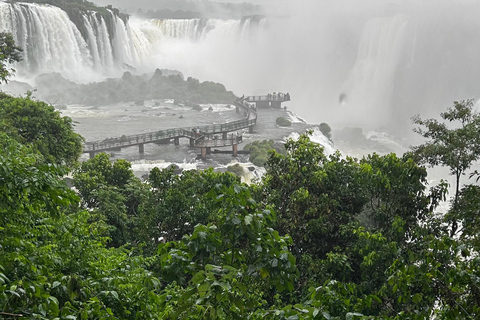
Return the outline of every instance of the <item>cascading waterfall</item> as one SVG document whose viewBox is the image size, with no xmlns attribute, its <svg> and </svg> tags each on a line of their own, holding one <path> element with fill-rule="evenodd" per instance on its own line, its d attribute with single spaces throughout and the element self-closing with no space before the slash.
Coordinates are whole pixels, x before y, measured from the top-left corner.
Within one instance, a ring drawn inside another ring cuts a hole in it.
<svg viewBox="0 0 480 320">
<path fill-rule="evenodd" d="M 14 4 L 0 2 L 0 30 L 13 33 L 16 43 L 24 49 L 23 60 L 18 69 L 22 73 L 62 72 L 72 75 L 73 70 L 79 70 L 86 67 L 88 68 L 92 67 L 92 62 L 88 52 L 86 43 L 81 34 L 65 12 L 56 7 L 50 6 L 39 6 L 34 4 L 20 3 L 12 3 Z"/>
<path fill-rule="evenodd" d="M 18 75 L 24 78 L 31 77 L 42 73 L 57 72 L 69 79 L 81 82 L 101 79 L 110 76 L 119 76 L 123 70 L 134 68 L 147 71 L 162 65 L 152 66 L 152 59 L 162 52 L 162 47 L 172 41 L 198 42 L 213 34 L 236 39 L 249 30 L 249 21 L 193 19 L 177 20 L 156 20 L 125 22 L 112 12 L 108 22 L 97 12 L 84 12 L 83 17 L 84 35 L 69 18 L 67 13 L 55 6 L 26 3 L 9 3 L 0 1 L 0 31 L 13 33 L 17 45 L 24 49 L 23 60 L 15 67 Z M 154 63 L 162 63 L 158 59 L 154 59 Z"/>
<path fill-rule="evenodd" d="M 382 108 L 378 109 L 378 106 L 387 106 L 391 105 L 391 100 L 394 89 L 396 72 L 404 57 L 413 55 L 407 50 L 411 50 L 407 44 L 407 28 L 409 21 L 409 17 L 402 15 L 397 15 L 392 17 L 374 18 L 368 21 L 361 37 L 356 62 L 346 83 L 344 91 L 348 93 L 349 99 L 354 102 L 351 107 L 350 114 L 354 114 L 355 119 L 360 123 L 368 120 L 374 111 L 376 120 L 386 121 L 389 117 L 389 108 Z"/>
</svg>

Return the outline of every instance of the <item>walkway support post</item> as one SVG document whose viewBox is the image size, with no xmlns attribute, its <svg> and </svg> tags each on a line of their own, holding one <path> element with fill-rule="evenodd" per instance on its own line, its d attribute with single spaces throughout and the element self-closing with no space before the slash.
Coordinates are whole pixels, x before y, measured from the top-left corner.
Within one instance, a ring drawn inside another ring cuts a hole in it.
<svg viewBox="0 0 480 320">
<path fill-rule="evenodd" d="M 174 143 L 177 147 L 179 144 L 179 138 L 177 137 L 175 138 L 174 139 Z"/>
<path fill-rule="evenodd" d="M 254 133 L 253 126 L 250 126 L 249 129 L 249 133 Z"/>
<path fill-rule="evenodd" d="M 233 157 L 237 157 L 238 153 L 238 148 L 237 146 L 239 145 L 235 144 L 232 146 L 233 151 L 232 149 L 233 153 Z"/>
<path fill-rule="evenodd" d="M 194 143 L 196 141 L 192 138 L 190 138 L 190 147 L 194 147 Z"/>
<path fill-rule="evenodd" d="M 227 132 L 223 132 L 222 140 L 223 138 L 223 140 L 227 140 L 228 136 L 227 137 L 228 133 Z"/>
<path fill-rule="evenodd" d="M 202 147 L 201 150 L 201 156 L 202 160 L 206 160 L 207 150 L 207 148 L 206 147 Z"/>
<path fill-rule="evenodd" d="M 95 152 L 89 152 L 89 158 L 92 159 L 95 157 Z"/>
<path fill-rule="evenodd" d="M 206 154 L 210 155 L 211 153 L 211 147 L 207 147 L 206 150 Z"/>
<path fill-rule="evenodd" d="M 144 152 L 144 144 L 142 143 L 140 144 L 139 145 L 139 153 L 143 154 Z"/>
</svg>

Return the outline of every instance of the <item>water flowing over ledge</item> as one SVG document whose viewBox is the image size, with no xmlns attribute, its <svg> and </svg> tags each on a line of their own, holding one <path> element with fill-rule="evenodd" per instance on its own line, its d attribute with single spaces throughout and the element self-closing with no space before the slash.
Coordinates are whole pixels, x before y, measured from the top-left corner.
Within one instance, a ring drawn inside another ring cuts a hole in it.
<svg viewBox="0 0 480 320">
<path fill-rule="evenodd" d="M 26 3 L 16 3 L 0 2 L 0 32 L 9 32 L 13 34 L 17 44 L 24 49 L 23 60 L 16 67 L 19 76 L 27 77 L 49 72 L 57 72 L 74 81 L 86 82 L 119 75 L 126 70 L 132 70 L 150 62 L 163 46 L 170 45 L 164 42 L 178 39 L 195 42 L 205 38 L 211 32 L 223 37 L 248 38 L 250 27 L 250 20 L 181 19 L 177 20 L 148 20 L 140 21 L 133 19 L 133 24 L 127 19 L 122 19 L 111 10 L 107 10 L 106 18 L 97 12 L 92 11 L 80 12 L 83 21 L 74 23 L 65 11 L 55 6 Z"/>
</svg>

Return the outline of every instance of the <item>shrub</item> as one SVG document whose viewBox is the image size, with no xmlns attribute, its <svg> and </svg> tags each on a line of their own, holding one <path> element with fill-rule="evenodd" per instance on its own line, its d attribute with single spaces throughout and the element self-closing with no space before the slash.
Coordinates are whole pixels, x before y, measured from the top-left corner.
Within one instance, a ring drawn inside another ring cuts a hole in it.
<svg viewBox="0 0 480 320">
<path fill-rule="evenodd" d="M 251 162 L 255 165 L 258 166 L 264 166 L 266 164 L 267 160 L 267 158 L 262 155 L 261 155 L 257 157 Z"/>
</svg>

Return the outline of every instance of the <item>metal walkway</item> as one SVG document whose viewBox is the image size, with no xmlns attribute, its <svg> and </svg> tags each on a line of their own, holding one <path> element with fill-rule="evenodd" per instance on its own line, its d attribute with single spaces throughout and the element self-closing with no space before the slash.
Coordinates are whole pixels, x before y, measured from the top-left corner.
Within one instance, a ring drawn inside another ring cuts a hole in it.
<svg viewBox="0 0 480 320">
<path fill-rule="evenodd" d="M 237 152 L 237 144 L 241 143 L 243 139 L 241 134 L 233 133 L 239 130 L 249 128 L 251 133 L 257 121 L 257 111 L 255 106 L 248 102 L 248 97 L 236 100 L 234 103 L 237 112 L 244 111 L 245 118 L 241 120 L 220 124 L 192 127 L 186 127 L 169 129 L 146 133 L 131 135 L 108 139 L 102 141 L 86 142 L 83 146 L 83 153 L 89 153 L 91 158 L 97 153 L 101 152 L 117 150 L 128 147 L 134 146 L 138 146 L 140 154 L 144 152 L 144 145 L 148 143 L 159 143 L 167 141 L 174 140 L 175 145 L 179 145 L 179 138 L 190 138 L 190 146 L 195 147 L 202 148 L 202 157 L 205 157 L 211 147 L 217 147 L 234 146 L 233 151 L 235 156 Z"/>
</svg>

